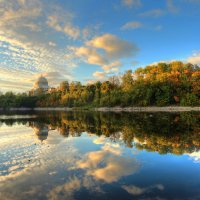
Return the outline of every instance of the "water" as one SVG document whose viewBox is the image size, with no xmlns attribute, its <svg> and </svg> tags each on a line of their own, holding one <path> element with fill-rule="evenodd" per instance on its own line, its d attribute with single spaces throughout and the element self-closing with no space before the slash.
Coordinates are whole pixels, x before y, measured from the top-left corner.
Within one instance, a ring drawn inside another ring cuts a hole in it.
<svg viewBox="0 0 200 200">
<path fill-rule="evenodd" d="M 74 199 L 107 199 L 124 200 L 128 199 L 153 200 L 200 200 L 200 113 L 176 113 L 172 114 L 164 113 L 129 113 L 71 112 L 67 113 L 61 112 L 53 113 L 0 114 L 0 199 L 4 200 L 47 199 L 51 200 Z"/>
</svg>

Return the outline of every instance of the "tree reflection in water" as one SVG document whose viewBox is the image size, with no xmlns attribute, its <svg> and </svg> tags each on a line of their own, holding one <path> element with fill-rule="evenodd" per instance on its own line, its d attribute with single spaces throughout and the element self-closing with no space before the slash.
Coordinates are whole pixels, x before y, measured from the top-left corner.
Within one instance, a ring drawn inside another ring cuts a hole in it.
<svg viewBox="0 0 200 200">
<path fill-rule="evenodd" d="M 128 147 L 135 147 L 140 150 L 144 149 L 148 151 L 158 152 L 162 154 L 170 153 L 177 154 L 191 153 L 200 150 L 200 113 L 124 113 L 115 113 L 93 112 L 42 112 L 36 113 L 37 117 L 35 118 L 5 119 L 1 119 L 0 123 L 5 123 L 11 126 L 16 123 L 21 124 L 25 124 L 33 128 L 39 140 L 44 141 L 48 136 L 48 131 L 56 128 L 63 137 L 79 137 L 83 132 L 87 132 L 89 134 L 94 134 L 98 136 L 104 135 L 113 141 L 122 142 Z"/>
</svg>

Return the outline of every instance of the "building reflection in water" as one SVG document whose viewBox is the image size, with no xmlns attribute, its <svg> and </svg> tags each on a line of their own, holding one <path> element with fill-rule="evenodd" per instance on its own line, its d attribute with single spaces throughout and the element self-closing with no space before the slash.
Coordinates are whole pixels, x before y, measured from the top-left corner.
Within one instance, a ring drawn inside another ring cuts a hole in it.
<svg viewBox="0 0 200 200">
<path fill-rule="evenodd" d="M 30 126 L 34 129 L 35 136 L 36 134 L 38 138 L 41 142 L 42 142 L 48 138 L 48 135 L 49 129 L 48 125 L 42 123 L 34 122 L 33 123 L 32 122 Z"/>
</svg>

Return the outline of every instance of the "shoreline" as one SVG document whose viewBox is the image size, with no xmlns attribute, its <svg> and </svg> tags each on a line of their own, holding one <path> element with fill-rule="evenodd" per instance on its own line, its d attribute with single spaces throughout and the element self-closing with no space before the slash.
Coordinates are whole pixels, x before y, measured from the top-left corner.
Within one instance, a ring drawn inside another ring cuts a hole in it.
<svg viewBox="0 0 200 200">
<path fill-rule="evenodd" d="M 158 107 L 153 106 L 150 106 L 146 107 L 123 107 L 125 108 L 119 107 L 109 107 L 95 108 L 96 111 L 100 111 L 107 112 L 105 111 L 118 112 L 150 112 L 185 112 L 196 111 L 200 111 L 200 107 L 191 107 L 175 106 Z"/>
<path fill-rule="evenodd" d="M 8 108 L 6 109 L 0 108 L 0 111 L 81 111 L 88 110 L 92 111 L 111 112 L 185 112 L 196 111 L 200 111 L 200 106 L 190 107 L 192 106 L 172 106 L 160 107 L 152 106 L 149 106 L 145 107 L 111 107 L 87 108 L 81 108 L 57 107 L 45 107 L 27 108 Z"/>
</svg>

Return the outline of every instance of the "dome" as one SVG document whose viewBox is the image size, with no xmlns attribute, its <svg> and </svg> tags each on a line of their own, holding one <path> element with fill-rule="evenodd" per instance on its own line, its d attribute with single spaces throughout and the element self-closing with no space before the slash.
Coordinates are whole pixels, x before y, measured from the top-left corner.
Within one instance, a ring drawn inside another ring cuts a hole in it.
<svg viewBox="0 0 200 200">
<path fill-rule="evenodd" d="M 49 88 L 47 79 L 44 77 L 42 76 L 41 75 L 35 83 L 34 86 L 35 89 L 39 89 L 46 90 Z"/>
</svg>

